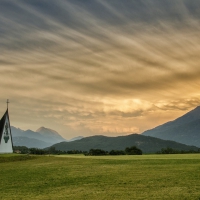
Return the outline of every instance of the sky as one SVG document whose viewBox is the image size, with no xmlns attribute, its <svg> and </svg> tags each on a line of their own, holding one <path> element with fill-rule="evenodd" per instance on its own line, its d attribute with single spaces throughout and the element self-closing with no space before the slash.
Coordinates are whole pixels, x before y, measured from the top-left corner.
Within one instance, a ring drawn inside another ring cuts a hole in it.
<svg viewBox="0 0 200 200">
<path fill-rule="evenodd" d="M 11 125 L 24 130 L 30 129 L 34 131 L 42 126 L 55 130 L 67 139 L 78 136 L 103 135 L 111 136 L 126 135 L 133 133 L 141 133 L 180 116 L 200 105 L 200 0 L 89 0 L 0 0 L 0 108 L 0 112 L 3 116 L 6 109 L 6 99 L 10 100 L 9 109 Z"/>
</svg>

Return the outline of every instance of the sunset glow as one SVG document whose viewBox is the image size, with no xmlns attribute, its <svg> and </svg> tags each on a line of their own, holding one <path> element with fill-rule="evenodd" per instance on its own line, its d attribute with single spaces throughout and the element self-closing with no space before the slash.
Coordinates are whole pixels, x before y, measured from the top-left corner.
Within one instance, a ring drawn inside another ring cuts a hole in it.
<svg viewBox="0 0 200 200">
<path fill-rule="evenodd" d="M 113 136 L 134 133 L 141 133 L 146 130 L 178 117 L 200 104 L 200 11 L 200 1 L 182 0 L 184 1 L 161 0 L 109 0 L 50 0 L 46 1 L 38 0 L 31 1 L 19 0 L 0 0 L 0 89 L 1 115 L 6 111 L 6 99 L 10 99 L 9 111 L 12 125 L 24 130 L 28 129 L 37 130 L 41 125 L 55 130 L 67 139 L 79 135 L 86 136 L 99 134 Z"/>
</svg>

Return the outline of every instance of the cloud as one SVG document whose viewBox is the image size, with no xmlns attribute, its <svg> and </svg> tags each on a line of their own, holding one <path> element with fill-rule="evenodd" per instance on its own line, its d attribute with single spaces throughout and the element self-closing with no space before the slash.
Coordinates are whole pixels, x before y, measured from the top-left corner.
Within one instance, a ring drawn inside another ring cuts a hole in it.
<svg viewBox="0 0 200 200">
<path fill-rule="evenodd" d="M 156 106 L 161 109 L 164 110 L 182 110 L 186 111 L 194 107 L 196 107 L 200 105 L 200 99 L 198 98 L 192 98 L 190 99 L 177 99 L 170 101 L 166 102 L 164 101 L 160 101 L 156 103 Z"/>
<path fill-rule="evenodd" d="M 199 104 L 199 81 L 200 70 L 199 66 L 200 60 L 199 56 L 200 44 L 199 34 L 200 30 L 199 22 L 200 16 L 199 11 L 200 5 L 199 1 L 175 1 L 163 0 L 132 1 L 126 0 L 122 2 L 118 0 L 113 1 L 95 0 L 82 1 L 78 0 L 42 1 L 37 0 L 33 2 L 21 0 L 1 0 L 0 5 L 0 71 L 1 75 L 0 84 L 1 102 L 10 97 L 12 103 L 13 120 L 17 126 L 38 128 L 39 118 L 42 118 L 41 125 L 45 126 L 52 125 L 64 134 L 73 135 L 82 131 L 86 134 L 98 133 L 117 134 L 128 132 L 135 130 L 139 131 L 156 125 L 148 116 L 153 119 L 160 113 L 160 123 L 170 118 L 164 112 L 172 112 L 171 117 L 177 116 L 174 111 L 181 114 Z"/>
</svg>

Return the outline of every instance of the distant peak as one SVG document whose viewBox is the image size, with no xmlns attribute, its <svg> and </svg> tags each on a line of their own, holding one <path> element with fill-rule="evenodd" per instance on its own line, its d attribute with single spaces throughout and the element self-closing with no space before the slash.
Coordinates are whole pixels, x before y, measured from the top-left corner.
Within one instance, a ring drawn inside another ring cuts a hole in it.
<svg viewBox="0 0 200 200">
<path fill-rule="evenodd" d="M 41 127 L 35 131 L 38 133 L 39 133 L 44 136 L 48 136 L 49 137 L 50 136 L 58 139 L 62 141 L 66 140 L 59 134 L 59 133 L 54 130 L 48 128 L 42 127 Z"/>
<path fill-rule="evenodd" d="M 42 127 L 39 128 L 35 131 L 37 132 L 42 130 L 46 130 L 48 128 L 46 128 L 42 126 Z"/>
<path fill-rule="evenodd" d="M 57 133 L 56 131 L 49 128 L 43 127 L 43 126 L 36 130 L 36 132 L 38 132 L 47 131 Z"/>
<path fill-rule="evenodd" d="M 58 135 L 60 134 L 56 131 L 49 128 L 41 127 L 35 131 L 42 134 L 44 134 L 48 133 L 48 134 L 52 133 Z"/>
</svg>

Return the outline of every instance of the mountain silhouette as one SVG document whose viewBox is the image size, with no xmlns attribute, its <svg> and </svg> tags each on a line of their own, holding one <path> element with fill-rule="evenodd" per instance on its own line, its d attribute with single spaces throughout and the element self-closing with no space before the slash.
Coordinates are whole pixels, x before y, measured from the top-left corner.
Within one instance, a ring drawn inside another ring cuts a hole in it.
<svg viewBox="0 0 200 200">
<path fill-rule="evenodd" d="M 96 136 L 86 137 L 80 140 L 69 142 L 63 142 L 53 145 L 57 151 L 58 150 L 67 151 L 71 150 L 75 150 L 88 151 L 91 149 L 100 149 L 108 151 L 113 150 L 123 150 L 127 147 L 136 146 L 141 149 L 144 153 L 154 153 L 161 150 L 162 148 L 166 148 L 169 147 L 178 150 L 198 150 L 198 148 L 193 146 L 189 146 L 172 141 L 167 141 L 152 137 L 138 134 L 130 134 L 132 135 L 114 137 L 98 136 Z"/>
<path fill-rule="evenodd" d="M 174 141 L 188 145 L 193 145 L 199 147 L 200 147 L 200 106 L 198 106 L 198 107 L 173 121 L 171 121 L 147 131 L 143 132 L 142 135 L 155 137 L 158 138 L 166 140 L 170 140 Z"/>
</svg>

